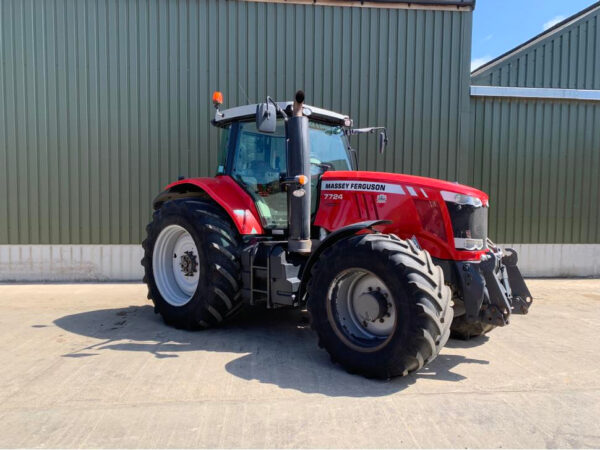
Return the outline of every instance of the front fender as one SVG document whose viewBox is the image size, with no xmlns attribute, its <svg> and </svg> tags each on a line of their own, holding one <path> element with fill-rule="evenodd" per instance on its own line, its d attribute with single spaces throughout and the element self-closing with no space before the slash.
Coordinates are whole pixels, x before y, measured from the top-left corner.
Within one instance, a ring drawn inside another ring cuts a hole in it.
<svg viewBox="0 0 600 450">
<path fill-rule="evenodd" d="M 154 199 L 153 204 L 154 209 L 159 208 L 164 202 L 172 199 L 199 196 L 208 197 L 221 206 L 230 217 L 241 235 L 259 235 L 264 233 L 254 202 L 248 193 L 243 190 L 232 178 L 226 175 L 221 175 L 213 178 L 188 178 L 170 184 Z"/>
<path fill-rule="evenodd" d="M 324 240 L 319 245 L 315 251 L 311 253 L 307 261 L 304 265 L 302 269 L 301 284 L 299 290 L 297 299 L 301 302 L 306 291 L 306 287 L 309 280 L 312 267 L 323 252 L 337 242 L 343 239 L 354 235 L 364 230 L 371 229 L 375 226 L 390 224 L 391 222 L 387 220 L 372 220 L 370 221 L 365 221 L 352 224 L 346 226 L 338 229 L 326 236 Z"/>
</svg>

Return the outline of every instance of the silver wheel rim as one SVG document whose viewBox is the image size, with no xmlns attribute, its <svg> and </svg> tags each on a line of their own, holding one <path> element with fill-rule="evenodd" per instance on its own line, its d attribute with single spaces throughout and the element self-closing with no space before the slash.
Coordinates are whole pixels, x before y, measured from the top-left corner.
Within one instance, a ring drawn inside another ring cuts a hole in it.
<svg viewBox="0 0 600 450">
<path fill-rule="evenodd" d="M 171 305 L 177 307 L 183 306 L 189 302 L 197 289 L 200 273 L 199 254 L 192 236 L 182 227 L 178 225 L 169 225 L 160 232 L 155 244 L 153 254 L 153 272 L 155 281 L 159 291 L 164 300 Z"/>
<path fill-rule="evenodd" d="M 329 319 L 337 335 L 349 346 L 361 351 L 374 351 L 382 347 L 391 337 L 395 331 L 397 315 L 394 300 L 389 289 L 378 276 L 367 270 L 356 268 L 352 268 L 343 271 L 335 277 L 329 287 L 327 297 L 327 311 Z"/>
</svg>

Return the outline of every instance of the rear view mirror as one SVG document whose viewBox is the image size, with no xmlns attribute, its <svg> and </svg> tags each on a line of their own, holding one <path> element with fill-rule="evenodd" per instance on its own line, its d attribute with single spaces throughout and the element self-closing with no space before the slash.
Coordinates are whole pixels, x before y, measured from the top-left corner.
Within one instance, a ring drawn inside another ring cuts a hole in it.
<svg viewBox="0 0 600 450">
<path fill-rule="evenodd" d="M 263 103 L 257 105 L 256 114 L 256 126 L 259 131 L 265 133 L 274 133 L 276 130 L 277 118 L 276 109 L 274 105 L 270 103 Z"/>
<path fill-rule="evenodd" d="M 366 128 L 353 128 L 346 130 L 346 134 L 350 136 L 360 134 L 372 134 L 379 130 L 380 130 L 378 142 L 379 153 L 382 154 L 384 153 L 386 145 L 388 144 L 388 139 L 386 129 L 385 127 L 370 127 Z"/>
<path fill-rule="evenodd" d="M 388 141 L 385 131 L 382 131 L 379 135 L 379 153 L 382 154 L 384 153 L 386 145 L 387 145 Z"/>
</svg>

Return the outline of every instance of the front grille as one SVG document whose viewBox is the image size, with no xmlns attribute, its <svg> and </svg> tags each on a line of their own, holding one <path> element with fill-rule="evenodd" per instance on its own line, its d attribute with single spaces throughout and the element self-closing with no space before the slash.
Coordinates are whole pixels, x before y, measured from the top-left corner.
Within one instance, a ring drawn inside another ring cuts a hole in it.
<svg viewBox="0 0 600 450">
<path fill-rule="evenodd" d="M 480 250 L 486 248 L 487 241 L 488 211 L 488 207 L 477 207 L 470 205 L 462 205 L 450 202 L 445 202 L 450 215 L 455 243 L 456 249 L 473 250 Z"/>
</svg>

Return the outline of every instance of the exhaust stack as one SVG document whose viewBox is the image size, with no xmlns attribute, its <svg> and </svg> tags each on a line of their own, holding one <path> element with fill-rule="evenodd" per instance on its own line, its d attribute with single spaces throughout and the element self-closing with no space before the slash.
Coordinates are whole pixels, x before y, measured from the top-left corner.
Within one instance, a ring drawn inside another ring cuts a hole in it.
<svg viewBox="0 0 600 450">
<path fill-rule="evenodd" d="M 288 186 L 287 194 L 288 208 L 288 229 L 289 233 L 288 250 L 292 252 L 303 253 L 310 253 L 312 244 L 310 238 L 311 198 L 310 169 L 310 150 L 308 118 L 303 116 L 303 107 L 305 96 L 303 90 L 296 91 L 291 117 L 286 121 L 287 159 L 287 167 L 288 177 L 299 181 Z"/>
</svg>

